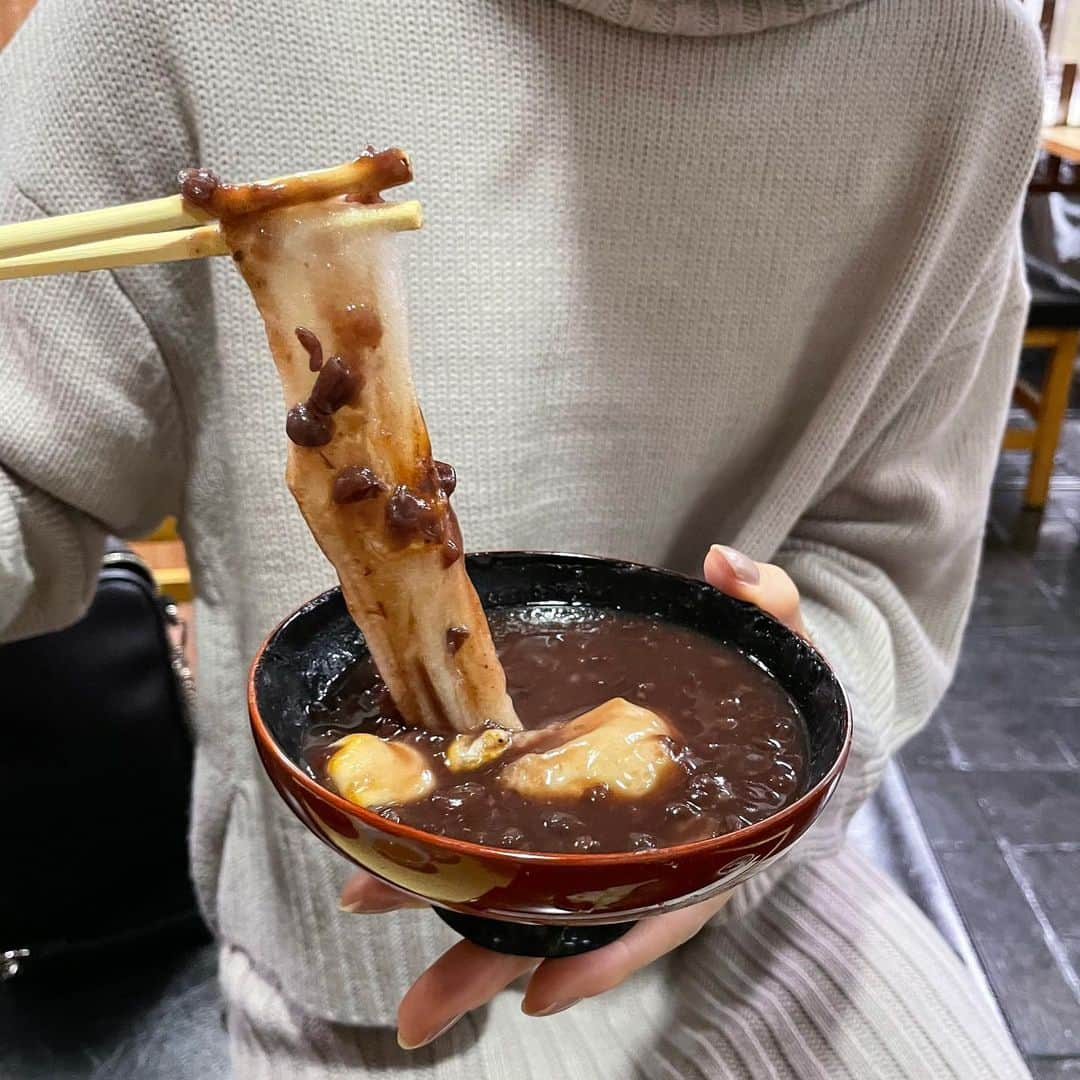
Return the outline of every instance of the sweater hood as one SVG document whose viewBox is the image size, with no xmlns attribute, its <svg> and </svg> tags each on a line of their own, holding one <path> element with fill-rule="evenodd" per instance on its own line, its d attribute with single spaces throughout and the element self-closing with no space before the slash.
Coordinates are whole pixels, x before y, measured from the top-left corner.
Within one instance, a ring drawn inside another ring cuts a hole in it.
<svg viewBox="0 0 1080 1080">
<path fill-rule="evenodd" d="M 610 23 L 649 33 L 700 37 L 748 34 L 797 23 L 847 7 L 865 0 L 559 0 L 565 5 L 588 13 Z"/>
</svg>

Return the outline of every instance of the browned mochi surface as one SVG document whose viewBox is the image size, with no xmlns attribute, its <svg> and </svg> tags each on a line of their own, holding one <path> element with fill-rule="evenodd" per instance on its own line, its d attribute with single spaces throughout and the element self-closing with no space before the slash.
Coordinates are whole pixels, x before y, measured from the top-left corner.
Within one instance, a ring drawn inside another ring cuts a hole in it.
<svg viewBox="0 0 1080 1080">
<path fill-rule="evenodd" d="M 411 180 L 409 161 L 399 149 L 368 153 L 334 171 L 335 180 L 348 179 L 350 195 L 329 197 L 325 184 L 302 176 L 266 185 L 226 185 L 205 169 L 181 173 L 182 195 L 219 218 L 227 244 L 259 308 L 285 395 L 289 444 L 287 482 L 317 542 L 336 569 L 346 601 L 400 714 L 411 723 L 438 732 L 472 732 L 491 725 L 520 729 L 481 605 L 464 568 L 460 530 L 449 500 L 457 480 L 451 466 L 435 461 L 412 381 L 402 292 L 387 232 L 349 227 L 360 216 L 377 215 L 381 191 Z"/>
</svg>

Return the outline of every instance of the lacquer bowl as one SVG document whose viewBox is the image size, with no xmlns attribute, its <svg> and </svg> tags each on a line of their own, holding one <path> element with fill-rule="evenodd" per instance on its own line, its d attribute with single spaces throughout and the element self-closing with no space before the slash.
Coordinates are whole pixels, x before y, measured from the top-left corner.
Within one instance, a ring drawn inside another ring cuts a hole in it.
<svg viewBox="0 0 1080 1080">
<path fill-rule="evenodd" d="M 303 605 L 271 633 L 251 664 L 248 700 L 252 727 L 260 758 L 282 798 L 312 832 L 357 865 L 401 890 L 430 902 L 443 919 L 469 939 L 495 950 L 533 956 L 560 956 L 586 951 L 612 941 L 639 919 L 699 902 L 741 883 L 785 854 L 819 815 L 837 783 L 850 751 L 851 721 L 846 695 L 831 668 L 812 646 L 759 609 L 724 595 L 701 581 L 647 566 L 587 556 L 525 552 L 496 552 L 467 556 L 468 571 L 486 609 L 534 603 L 574 603 L 658 618 L 735 647 L 758 660 L 778 679 L 803 713 L 810 734 L 809 775 L 799 798 L 767 819 L 722 836 L 666 848 L 607 854 L 534 853 L 486 847 L 421 831 L 356 806 L 321 785 L 305 768 L 300 748 L 310 704 L 320 699 L 349 666 L 366 655 L 363 637 L 350 618 L 339 590 L 331 590 Z"/>
</svg>

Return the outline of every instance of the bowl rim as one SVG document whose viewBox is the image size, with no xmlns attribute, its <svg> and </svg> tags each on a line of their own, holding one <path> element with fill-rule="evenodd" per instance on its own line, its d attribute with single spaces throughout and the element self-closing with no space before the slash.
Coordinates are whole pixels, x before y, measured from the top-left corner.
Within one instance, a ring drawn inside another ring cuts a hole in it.
<svg viewBox="0 0 1080 1080">
<path fill-rule="evenodd" d="M 812 642 L 793 631 L 767 612 L 756 609 L 785 633 L 797 638 L 812 651 L 833 677 L 840 691 L 844 725 L 840 748 L 835 760 L 824 776 L 796 800 L 762 820 L 732 832 L 678 845 L 632 851 L 593 853 L 539 852 L 486 846 L 470 841 L 432 833 L 398 822 L 392 822 L 372 810 L 356 805 L 312 778 L 284 752 L 263 719 L 256 700 L 255 677 L 270 641 L 289 623 L 307 609 L 326 602 L 328 597 L 341 591 L 338 584 L 314 596 L 286 615 L 266 636 L 255 653 L 248 672 L 247 689 L 249 720 L 259 750 L 269 753 L 293 781 L 340 812 L 380 832 L 415 843 L 448 849 L 452 854 L 502 863 L 570 866 L 581 869 L 616 865 L 631 860 L 636 863 L 669 862 L 698 855 L 715 848 L 752 846 L 771 835 L 779 825 L 799 820 L 807 809 L 829 792 L 847 763 L 852 743 L 853 725 L 849 695 L 832 666 Z M 530 556 L 552 559 L 574 559 L 642 569 L 712 590 L 732 600 L 752 606 L 716 589 L 703 579 L 664 568 L 611 557 L 565 552 L 514 549 L 468 552 L 466 558 Z"/>
</svg>

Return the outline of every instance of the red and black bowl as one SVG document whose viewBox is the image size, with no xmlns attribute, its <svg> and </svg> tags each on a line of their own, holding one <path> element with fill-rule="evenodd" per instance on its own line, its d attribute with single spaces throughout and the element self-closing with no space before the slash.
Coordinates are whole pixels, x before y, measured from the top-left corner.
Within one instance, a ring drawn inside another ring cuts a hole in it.
<svg viewBox="0 0 1080 1080">
<path fill-rule="evenodd" d="M 319 701 L 350 666 L 367 655 L 363 637 L 349 616 L 338 588 L 304 604 L 271 633 L 252 663 L 248 695 L 251 724 L 261 761 L 285 802 L 320 839 L 375 876 L 431 904 L 444 920 L 471 940 L 496 950 L 534 956 L 571 955 L 613 941 L 637 919 L 699 902 L 748 879 L 784 854 L 816 819 L 837 784 L 850 749 L 852 719 L 844 690 L 826 661 L 810 644 L 752 605 L 728 597 L 699 580 L 641 565 L 587 556 L 525 552 L 502 552 L 468 555 L 467 568 L 486 610 L 536 603 L 575 603 L 656 618 L 693 630 L 755 658 L 781 683 L 806 718 L 809 738 L 809 773 L 802 796 L 767 819 L 722 836 L 677 846 L 621 853 L 589 854 L 542 853 L 492 848 L 420 831 L 354 805 L 322 785 L 308 771 L 301 751 L 311 703 Z"/>
</svg>

